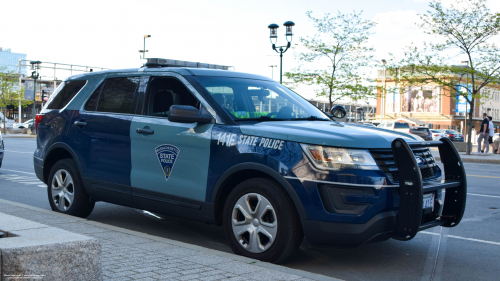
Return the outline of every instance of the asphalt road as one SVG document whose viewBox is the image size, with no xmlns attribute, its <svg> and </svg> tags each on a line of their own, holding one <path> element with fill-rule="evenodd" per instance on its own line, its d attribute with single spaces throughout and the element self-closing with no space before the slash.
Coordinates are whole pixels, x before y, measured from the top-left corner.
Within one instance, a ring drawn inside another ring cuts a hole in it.
<svg viewBox="0 0 500 281">
<path fill-rule="evenodd" d="M 500 248 L 500 165 L 494 165 L 465 163 L 468 180 L 468 194 L 466 211 L 462 222 L 455 228 L 435 228 L 419 233 L 413 240 L 405 242 L 393 240 L 363 245 L 353 249 L 311 249 L 304 243 L 294 257 L 282 265 L 346 280 L 499 280 Z M 227 252 L 231 251 L 224 238 L 222 228 L 216 226 L 168 216 L 155 217 L 138 210 L 99 202 L 88 219 L 112 225 Z M 36 177 L 33 170 L 32 152 L 36 145 L 36 139 L 4 138 L 6 147 L 5 158 L 0 173 L 0 198 L 30 205 L 50 210 L 45 187 Z"/>
</svg>

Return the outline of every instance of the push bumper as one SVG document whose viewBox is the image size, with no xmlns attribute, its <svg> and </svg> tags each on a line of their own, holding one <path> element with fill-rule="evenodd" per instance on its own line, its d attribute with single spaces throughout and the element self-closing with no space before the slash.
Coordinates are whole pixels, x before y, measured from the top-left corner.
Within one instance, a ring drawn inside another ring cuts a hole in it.
<svg viewBox="0 0 500 281">
<path fill-rule="evenodd" d="M 392 238 L 399 240 L 411 240 L 417 232 L 436 226 L 453 227 L 459 224 L 462 218 L 465 208 L 467 188 L 465 171 L 460 157 L 452 142 L 448 138 L 443 138 L 438 141 L 430 142 L 409 143 L 402 139 L 393 140 L 392 148 L 399 175 L 399 206 L 398 210 L 379 213 L 363 224 L 304 220 L 302 224 L 305 236 L 310 245 L 357 245 L 369 242 L 383 241 Z M 444 168 L 445 179 L 440 182 L 428 182 L 424 184 L 420 169 L 425 168 L 425 164 L 419 164 L 411 148 L 426 147 L 434 147 L 438 147 Z M 435 209 L 431 212 L 423 206 L 424 194 L 435 193 Z M 444 200 L 441 196 L 446 189 Z"/>
</svg>

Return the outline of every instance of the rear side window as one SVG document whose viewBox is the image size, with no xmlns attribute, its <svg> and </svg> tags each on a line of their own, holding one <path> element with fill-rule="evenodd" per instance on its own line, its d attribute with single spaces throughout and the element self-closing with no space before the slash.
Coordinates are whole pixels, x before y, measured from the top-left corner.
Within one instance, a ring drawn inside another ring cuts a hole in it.
<svg viewBox="0 0 500 281">
<path fill-rule="evenodd" d="M 407 123 L 402 123 L 404 122 L 398 123 L 400 122 L 396 123 L 394 124 L 394 128 L 410 128 L 409 124 Z"/>
<path fill-rule="evenodd" d="M 67 81 L 62 83 L 52 95 L 50 99 L 47 103 L 46 109 L 61 109 L 65 107 L 73 98 L 83 87 L 88 81 L 85 80 L 81 81 Z"/>
<path fill-rule="evenodd" d="M 139 77 L 121 77 L 117 78 L 112 78 L 105 80 L 104 84 L 101 89 L 97 107 L 97 111 L 105 112 L 122 113 L 131 113 L 131 108 L 132 102 L 135 91 L 139 83 L 140 79 Z M 89 101 L 89 103 L 92 99 L 93 95 Z"/>
</svg>

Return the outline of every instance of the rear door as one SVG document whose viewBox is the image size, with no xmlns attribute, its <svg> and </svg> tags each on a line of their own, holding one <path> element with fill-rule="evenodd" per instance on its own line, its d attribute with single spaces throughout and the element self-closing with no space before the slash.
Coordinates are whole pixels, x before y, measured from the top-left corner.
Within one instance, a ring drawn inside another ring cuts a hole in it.
<svg viewBox="0 0 500 281">
<path fill-rule="evenodd" d="M 126 76 L 106 78 L 92 94 L 82 109 L 74 114 L 71 123 L 71 131 L 67 134 L 72 140 L 73 145 L 82 165 L 84 177 L 91 192 L 96 197 L 109 202 L 118 202 L 124 205 L 132 204 L 130 181 L 131 162 L 130 151 L 130 125 L 132 121 L 132 101 L 139 83 L 139 77 Z"/>
<path fill-rule="evenodd" d="M 139 110 L 143 115 L 133 117 L 130 129 L 132 169 L 131 176 L 131 183 L 134 200 L 139 208 L 158 210 L 153 206 L 165 206 L 164 202 L 184 206 L 191 206 L 185 202 L 205 201 L 210 151 L 210 144 L 213 124 L 183 123 L 169 122 L 168 117 L 170 106 L 175 105 L 190 105 L 205 111 L 208 105 L 194 89 L 182 76 L 175 74 L 151 78 L 147 87 L 147 92 L 144 96 L 143 108 Z"/>
</svg>

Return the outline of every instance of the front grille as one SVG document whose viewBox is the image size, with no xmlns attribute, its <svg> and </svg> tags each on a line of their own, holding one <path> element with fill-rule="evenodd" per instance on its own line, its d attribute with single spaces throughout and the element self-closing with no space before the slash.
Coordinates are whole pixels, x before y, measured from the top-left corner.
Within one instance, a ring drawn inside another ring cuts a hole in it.
<svg viewBox="0 0 500 281">
<path fill-rule="evenodd" d="M 374 159 L 382 171 L 384 172 L 391 182 L 395 183 L 399 182 L 399 177 L 397 167 L 391 149 L 381 149 L 377 150 L 370 150 L 371 153 Z M 433 178 L 437 176 L 436 172 L 437 166 L 431 152 L 430 152 L 429 148 L 414 148 L 412 150 L 414 155 L 420 157 L 424 160 L 424 164 L 420 168 L 422 179 L 428 179 Z"/>
</svg>

